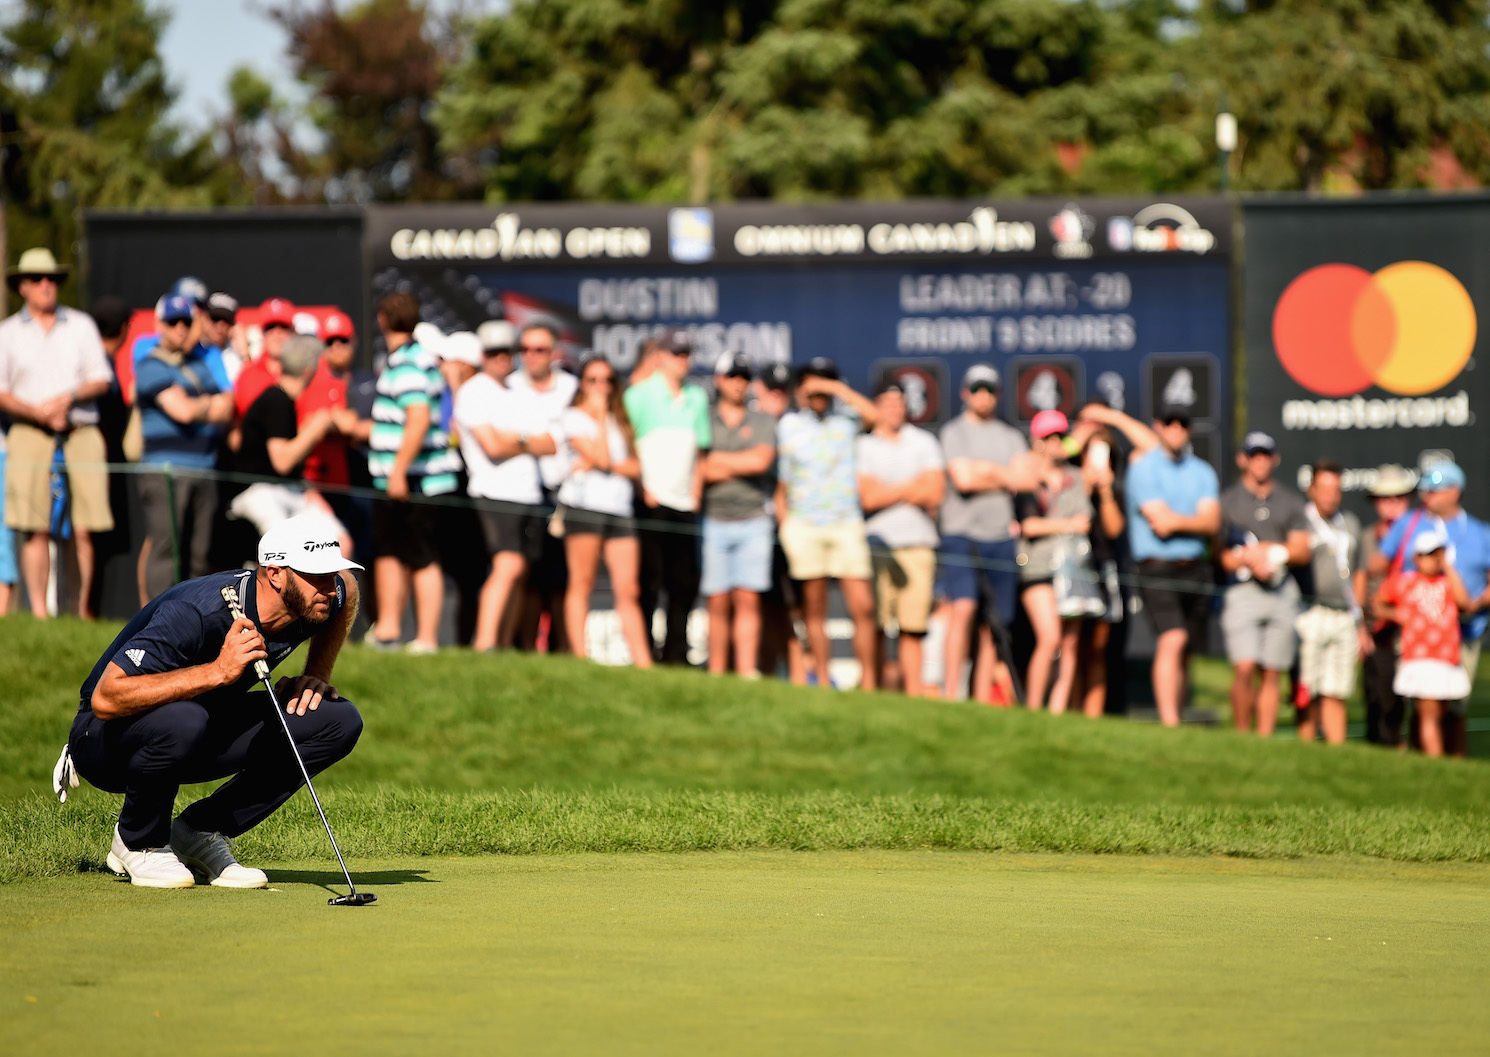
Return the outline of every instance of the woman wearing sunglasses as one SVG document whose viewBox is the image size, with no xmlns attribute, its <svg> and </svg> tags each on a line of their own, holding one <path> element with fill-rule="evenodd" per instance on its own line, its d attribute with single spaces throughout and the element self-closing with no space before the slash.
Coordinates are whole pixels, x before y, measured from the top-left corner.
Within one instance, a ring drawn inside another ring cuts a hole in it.
<svg viewBox="0 0 1490 1057">
<path fill-rule="evenodd" d="M 629 420 L 622 400 L 616 371 L 604 357 L 595 356 L 584 363 L 575 397 L 556 422 L 555 439 L 569 469 L 558 491 L 558 509 L 550 531 L 563 534 L 569 578 L 564 604 L 565 624 L 572 650 L 578 657 L 586 654 L 585 630 L 595 578 L 602 556 L 609 574 L 615 607 L 626 643 L 636 667 L 652 667 L 650 640 L 645 631 L 639 601 L 639 551 L 633 514 L 634 484 L 640 473 Z"/>
</svg>

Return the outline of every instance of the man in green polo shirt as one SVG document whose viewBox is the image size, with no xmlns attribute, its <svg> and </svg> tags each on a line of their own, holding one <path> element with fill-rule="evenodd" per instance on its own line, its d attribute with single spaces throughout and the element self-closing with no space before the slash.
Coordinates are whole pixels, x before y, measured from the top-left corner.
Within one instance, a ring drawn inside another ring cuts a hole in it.
<svg viewBox="0 0 1490 1057">
<path fill-rule="evenodd" d="M 642 501 L 637 511 L 641 558 L 641 608 L 649 628 L 661 591 L 666 591 L 666 634 L 658 661 L 670 664 L 687 664 L 687 620 L 698 593 L 700 574 L 698 517 L 703 484 L 703 465 L 699 455 L 710 447 L 711 432 L 707 396 L 701 388 L 687 383 L 693 346 L 686 333 L 675 328 L 659 335 L 655 370 L 646 380 L 628 389 L 623 400 L 634 431 L 641 472 Z"/>
</svg>

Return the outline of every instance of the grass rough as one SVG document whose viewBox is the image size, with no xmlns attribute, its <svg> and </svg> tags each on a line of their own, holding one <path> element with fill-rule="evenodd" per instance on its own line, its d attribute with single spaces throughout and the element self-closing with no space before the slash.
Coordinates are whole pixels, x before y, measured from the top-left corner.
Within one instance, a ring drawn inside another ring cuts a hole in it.
<svg viewBox="0 0 1490 1057">
<path fill-rule="evenodd" d="M 1213 728 L 1176 730 L 876 694 L 844 693 L 707 677 L 695 671 L 615 671 L 572 659 L 448 651 L 436 657 L 403 657 L 349 647 L 337 668 L 338 687 L 359 704 L 368 726 L 358 750 L 316 782 L 349 855 L 407 855 L 740 849 L 946 849 L 1265 857 L 1349 855 L 1418 862 L 1484 862 L 1490 852 L 1490 768 L 1480 761 L 1440 762 L 1354 744 L 1335 749 L 1284 739 L 1260 740 Z M 9 617 L 0 627 L 0 880 L 100 868 L 118 798 L 84 787 L 62 808 L 42 794 L 76 706 L 77 686 L 118 627 Z M 326 855 L 325 835 L 303 795 L 242 841 L 245 856 L 268 862 Z M 1198 683 L 1224 687 L 1224 668 L 1211 661 Z"/>
</svg>

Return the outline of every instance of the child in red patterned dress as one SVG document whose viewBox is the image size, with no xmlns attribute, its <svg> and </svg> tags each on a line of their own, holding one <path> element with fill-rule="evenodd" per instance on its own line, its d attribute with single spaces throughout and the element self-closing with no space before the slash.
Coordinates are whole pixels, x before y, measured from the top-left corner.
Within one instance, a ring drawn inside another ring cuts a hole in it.
<svg viewBox="0 0 1490 1057">
<path fill-rule="evenodd" d="M 1417 570 L 1398 573 L 1384 583 L 1377 596 L 1378 615 L 1401 625 L 1401 656 L 1393 687 L 1395 694 L 1415 700 L 1421 746 L 1427 756 L 1443 755 L 1442 716 L 1445 702 L 1461 700 L 1471 692 L 1468 676 L 1460 662 L 1459 612 L 1472 604 L 1462 581 L 1447 559 L 1448 539 L 1438 531 L 1426 531 L 1415 537 L 1412 547 Z"/>
</svg>

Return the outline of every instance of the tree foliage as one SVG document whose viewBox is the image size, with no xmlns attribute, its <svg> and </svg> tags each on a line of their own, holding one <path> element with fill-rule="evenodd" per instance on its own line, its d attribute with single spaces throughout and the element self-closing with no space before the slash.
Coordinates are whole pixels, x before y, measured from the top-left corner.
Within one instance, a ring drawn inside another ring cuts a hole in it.
<svg viewBox="0 0 1490 1057">
<path fill-rule="evenodd" d="M 290 38 L 289 53 L 294 73 L 312 92 L 307 116 L 322 137 L 322 147 L 313 153 L 299 148 L 284 133 L 283 111 L 268 104 L 274 151 L 294 178 L 295 195 L 302 200 L 371 201 L 446 199 L 480 193 L 476 172 L 458 150 L 442 153 L 428 114 L 445 75 L 448 54 L 454 49 L 450 29 L 414 0 L 368 0 L 342 11 L 329 0 L 321 0 L 319 7 L 303 8 L 298 3 L 272 9 L 272 17 L 284 27 Z M 239 118 L 251 117 L 235 106 Z"/>
<path fill-rule="evenodd" d="M 0 129 L 4 133 L 3 186 L 11 247 L 46 245 L 68 258 L 74 257 L 78 208 L 153 208 L 209 205 L 236 197 L 206 138 L 188 142 L 165 118 L 174 96 L 156 47 L 165 17 L 140 0 L 26 0 L 16 5 L 12 21 L 0 27 Z"/>
<path fill-rule="evenodd" d="M 1486 0 L 1200 0 L 730 0 L 714 6 L 667 0 L 517 0 L 510 9 L 473 25 L 464 55 L 445 80 L 434 115 L 444 148 L 483 159 L 487 194 L 498 199 L 586 197 L 652 200 L 1165 191 L 1215 188 L 1218 174 L 1213 119 L 1222 105 L 1238 113 L 1243 140 L 1229 170 L 1237 186 L 1259 189 L 1341 189 L 1479 182 L 1490 176 L 1484 141 L 1490 95 Z"/>
</svg>

